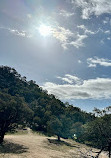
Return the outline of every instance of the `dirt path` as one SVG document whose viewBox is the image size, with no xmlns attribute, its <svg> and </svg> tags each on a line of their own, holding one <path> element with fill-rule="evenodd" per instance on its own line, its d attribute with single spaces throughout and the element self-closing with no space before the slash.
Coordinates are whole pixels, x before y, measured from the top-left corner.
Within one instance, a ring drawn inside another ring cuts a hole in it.
<svg viewBox="0 0 111 158">
<path fill-rule="evenodd" d="M 35 134 L 28 133 L 30 134 L 18 135 L 9 135 L 5 136 L 5 141 L 4 145 L 1 149 L 0 156 L 0 158 L 82 158 L 82 155 L 83 154 L 89 150 L 86 151 L 86 147 L 84 145 L 80 145 L 80 144 L 73 141 L 71 141 L 61 140 L 63 141 L 59 144 L 58 144 L 55 138 L 51 137 L 52 138 L 41 135 Z M 103 153 L 102 156 L 99 158 L 107 158 Z M 82 152 L 82 154 L 81 155 L 81 150 Z"/>
</svg>

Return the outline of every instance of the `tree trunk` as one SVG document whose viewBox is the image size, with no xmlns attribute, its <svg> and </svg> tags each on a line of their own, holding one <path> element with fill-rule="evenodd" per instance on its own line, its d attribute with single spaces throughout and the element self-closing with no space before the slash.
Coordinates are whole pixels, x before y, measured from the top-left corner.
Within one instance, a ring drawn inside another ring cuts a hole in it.
<svg viewBox="0 0 111 158">
<path fill-rule="evenodd" d="M 105 148 L 106 147 L 102 147 L 102 148 L 98 153 L 95 158 L 99 158 L 99 156 L 101 153 Z"/>
<path fill-rule="evenodd" d="M 111 142 L 109 142 L 109 148 L 108 146 L 109 154 L 109 158 L 111 157 L 110 154 L 111 156 Z M 111 141 L 111 140 L 110 139 L 110 141 Z"/>
<path fill-rule="evenodd" d="M 4 139 L 4 135 L 6 134 L 2 133 L 0 136 L 0 144 L 2 144 Z"/>
<path fill-rule="evenodd" d="M 60 141 L 60 136 L 58 136 L 58 141 Z"/>
</svg>

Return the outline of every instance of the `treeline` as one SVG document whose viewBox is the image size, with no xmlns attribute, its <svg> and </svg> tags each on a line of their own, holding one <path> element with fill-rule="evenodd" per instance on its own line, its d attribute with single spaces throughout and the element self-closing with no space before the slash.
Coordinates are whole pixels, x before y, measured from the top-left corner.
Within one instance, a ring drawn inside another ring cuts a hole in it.
<svg viewBox="0 0 111 158">
<path fill-rule="evenodd" d="M 82 130 L 78 131 L 81 127 L 81 126 L 87 122 L 88 122 L 95 118 L 89 114 L 85 112 L 83 112 L 78 108 L 67 104 L 67 106 L 53 95 L 52 94 L 50 95 L 36 84 L 33 80 L 27 82 L 26 77 L 21 77 L 21 75 L 13 68 L 12 68 L 5 66 L 1 66 L 0 69 L 0 90 L 1 94 L 0 101 L 0 117 L 4 118 L 5 120 L 5 124 L 11 120 L 9 119 L 13 119 L 12 123 L 18 116 L 18 120 L 22 120 L 22 124 L 24 119 L 19 118 L 17 113 L 17 115 L 17 116 L 12 117 L 16 112 L 12 110 L 13 106 L 22 117 L 21 112 L 19 108 L 21 103 L 22 108 L 23 112 L 23 107 L 27 107 L 27 110 L 30 110 L 31 115 L 27 123 L 27 118 L 28 115 L 24 112 L 22 113 L 26 115 L 25 116 L 26 127 L 27 126 L 36 131 L 42 131 L 52 135 L 55 134 L 58 136 L 58 140 L 61 137 L 67 138 L 72 136 L 75 132 L 79 136 L 81 131 Z M 6 117 L 8 112 L 9 111 L 11 111 L 9 118 Z M 7 111 L 1 109 L 5 106 L 7 106 Z M 4 121 L 1 118 L 1 127 Z M 9 131 L 8 130 L 8 126 L 5 132 Z M 6 116 L 2 117 L 3 113 Z M 19 101 L 20 103 L 17 102 Z"/>
<path fill-rule="evenodd" d="M 29 81 L 26 80 L 26 77 L 22 77 L 15 69 L 5 66 L 1 66 L 0 69 L 0 143 L 2 143 L 4 136 L 6 132 L 14 130 L 21 126 L 26 126 L 31 128 L 32 130 L 45 132 L 50 135 L 57 135 L 60 141 L 60 137 L 65 138 L 73 138 L 73 135 L 76 136 L 76 140 L 85 143 L 86 141 L 98 147 L 103 147 L 104 142 L 108 145 L 110 136 L 109 135 L 106 142 L 106 137 L 101 141 L 101 137 L 104 138 L 103 134 L 99 135 L 100 131 L 99 130 L 106 131 L 106 125 L 107 121 L 111 120 L 110 115 L 104 112 L 104 116 L 95 117 L 97 115 L 82 111 L 80 108 L 72 106 L 67 103 L 66 104 L 62 102 L 53 95 L 49 94 L 37 85 L 33 80 Z M 111 130 L 110 128 L 111 124 L 107 124 L 111 134 Z M 104 121 L 104 127 L 100 128 Z M 98 110 L 95 111 L 98 112 Z"/>
</svg>

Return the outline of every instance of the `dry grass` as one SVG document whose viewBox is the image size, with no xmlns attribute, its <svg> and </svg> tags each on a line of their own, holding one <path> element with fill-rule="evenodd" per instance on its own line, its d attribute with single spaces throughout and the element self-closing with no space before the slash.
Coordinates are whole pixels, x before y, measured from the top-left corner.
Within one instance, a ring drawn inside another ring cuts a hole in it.
<svg viewBox="0 0 111 158">
<path fill-rule="evenodd" d="M 59 144 L 55 137 L 47 137 L 43 135 L 35 134 L 30 132 L 27 134 L 22 134 L 6 135 L 5 137 L 5 141 L 3 145 L 3 146 L 0 147 L 0 158 L 82 158 L 85 153 L 91 149 L 89 148 L 84 145 L 82 145 L 71 140 L 66 140 L 62 139 L 62 140 Z M 101 158 L 107 158 L 104 153 L 102 153 Z"/>
</svg>

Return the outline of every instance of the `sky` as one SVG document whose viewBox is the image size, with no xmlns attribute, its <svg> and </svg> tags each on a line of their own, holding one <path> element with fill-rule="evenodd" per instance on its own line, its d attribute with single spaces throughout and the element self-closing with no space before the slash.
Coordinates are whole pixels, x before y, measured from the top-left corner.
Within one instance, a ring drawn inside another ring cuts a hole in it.
<svg viewBox="0 0 111 158">
<path fill-rule="evenodd" d="M 73 105 L 81 108 L 82 110 L 90 112 L 96 107 L 102 109 L 111 105 L 111 0 L 42 0 L 0 0 L 0 65 L 14 67 L 22 76 L 26 76 L 28 80 L 34 80 L 40 86 L 64 102 L 68 102 Z"/>
</svg>

